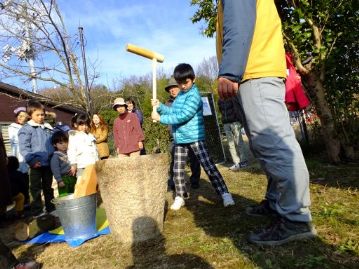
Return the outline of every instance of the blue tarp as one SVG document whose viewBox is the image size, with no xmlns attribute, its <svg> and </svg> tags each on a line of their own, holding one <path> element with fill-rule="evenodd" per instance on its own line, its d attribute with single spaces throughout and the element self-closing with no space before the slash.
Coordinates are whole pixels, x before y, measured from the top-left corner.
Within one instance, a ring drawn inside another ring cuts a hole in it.
<svg viewBox="0 0 359 269">
<path fill-rule="evenodd" d="M 105 235 L 110 233 L 110 231 L 105 211 L 103 208 L 97 208 L 96 213 L 96 219 L 97 233 L 86 238 L 76 239 L 65 239 L 63 228 L 61 227 L 51 231 L 43 233 L 37 236 L 26 242 L 26 243 L 33 244 L 55 243 L 60 242 L 66 242 L 72 247 L 76 247 L 82 245 L 86 241 L 97 237 L 101 235 Z"/>
</svg>

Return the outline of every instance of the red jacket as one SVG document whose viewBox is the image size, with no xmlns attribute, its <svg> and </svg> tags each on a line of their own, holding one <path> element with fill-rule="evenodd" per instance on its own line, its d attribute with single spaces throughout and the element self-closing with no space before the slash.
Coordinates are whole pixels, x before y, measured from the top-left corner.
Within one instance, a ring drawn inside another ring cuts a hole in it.
<svg viewBox="0 0 359 269">
<path fill-rule="evenodd" d="M 113 131 L 115 148 L 118 149 L 119 153 L 123 154 L 127 154 L 141 150 L 140 149 L 138 143 L 144 140 L 144 135 L 140 125 L 139 119 L 135 113 L 130 113 L 126 112 L 125 114 L 121 115 L 115 119 L 113 127 Z"/>
<path fill-rule="evenodd" d="M 290 53 L 286 53 L 286 58 L 287 68 L 289 72 L 289 74 L 286 80 L 285 87 L 286 89 L 285 102 L 289 111 L 294 111 L 304 109 L 310 104 L 310 102 L 305 93 L 305 91 L 302 85 L 300 75 L 298 74 L 292 61 L 292 56 Z"/>
</svg>

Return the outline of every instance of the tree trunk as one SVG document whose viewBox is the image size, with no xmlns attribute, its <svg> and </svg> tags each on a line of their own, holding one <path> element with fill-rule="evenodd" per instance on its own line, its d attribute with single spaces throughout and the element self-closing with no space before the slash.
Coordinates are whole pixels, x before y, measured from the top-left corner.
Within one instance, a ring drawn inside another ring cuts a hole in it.
<svg viewBox="0 0 359 269">
<path fill-rule="evenodd" d="M 321 129 L 326 148 L 327 153 L 330 163 L 340 163 L 340 151 L 341 145 L 333 118 L 333 116 L 328 103 L 325 98 L 325 88 L 323 84 L 324 74 L 323 68 L 318 71 L 310 71 L 307 75 L 303 77 L 308 87 L 307 88 L 311 98 L 315 105 L 317 113 L 321 123 Z"/>
</svg>

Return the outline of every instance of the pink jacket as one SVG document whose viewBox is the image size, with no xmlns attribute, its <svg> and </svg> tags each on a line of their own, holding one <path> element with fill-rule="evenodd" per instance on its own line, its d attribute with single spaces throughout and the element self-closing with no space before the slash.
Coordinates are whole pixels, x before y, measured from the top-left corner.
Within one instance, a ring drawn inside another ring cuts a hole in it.
<svg viewBox="0 0 359 269">
<path fill-rule="evenodd" d="M 139 119 L 135 113 L 130 113 L 126 112 L 125 114 L 121 115 L 115 119 L 113 127 L 113 131 L 115 147 L 121 154 L 127 154 L 141 150 L 140 149 L 138 143 L 144 141 L 144 135 L 140 125 Z"/>
</svg>

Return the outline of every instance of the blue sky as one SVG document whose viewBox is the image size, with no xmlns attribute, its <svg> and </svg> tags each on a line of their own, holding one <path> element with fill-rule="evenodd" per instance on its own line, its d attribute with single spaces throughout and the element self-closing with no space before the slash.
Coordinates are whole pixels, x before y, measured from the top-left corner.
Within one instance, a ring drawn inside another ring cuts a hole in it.
<svg viewBox="0 0 359 269">
<path fill-rule="evenodd" d="M 190 19 L 196 9 L 190 6 L 190 0 L 146 0 L 133 1 L 105 0 L 101 1 L 87 0 L 59 0 L 59 6 L 62 11 L 67 28 L 70 33 L 76 33 L 79 25 L 83 26 L 86 40 L 86 54 L 88 62 L 94 62 L 98 65 L 97 70 L 101 76 L 97 82 L 110 86 L 114 78 L 122 78 L 134 75 L 143 75 L 151 72 L 151 61 L 147 59 L 125 51 L 126 43 L 132 43 L 153 50 L 165 56 L 165 62 L 158 65 L 166 74 L 170 74 L 175 66 L 179 63 L 184 62 L 190 63 L 195 67 L 204 59 L 215 55 L 215 41 L 200 35 L 201 24 L 192 24 Z"/>
<path fill-rule="evenodd" d="M 205 59 L 215 56 L 215 39 L 204 37 L 201 33 L 202 24 L 192 24 L 191 19 L 197 8 L 190 6 L 190 0 L 139 0 L 135 1 L 113 0 L 57 0 L 66 28 L 70 35 L 78 35 L 78 27 L 83 26 L 86 43 L 86 55 L 89 74 L 92 65 L 96 65 L 96 71 L 100 76 L 95 83 L 107 85 L 110 89 L 119 84 L 115 82 L 134 75 L 139 76 L 151 74 L 151 60 L 126 52 L 125 47 L 128 42 L 157 52 L 165 56 L 165 62 L 158 64 L 158 70 L 169 76 L 177 64 L 183 62 L 190 63 L 195 69 Z M 10 78 L 2 81 L 31 91 L 31 81 L 25 81 L 14 78 Z M 43 55 L 50 66 L 56 62 L 52 55 Z M 39 89 L 46 87 L 54 87 L 53 83 L 46 83 L 38 81 Z M 81 52 L 78 48 L 77 55 L 81 60 Z M 82 69 L 82 60 L 79 64 Z"/>
</svg>

